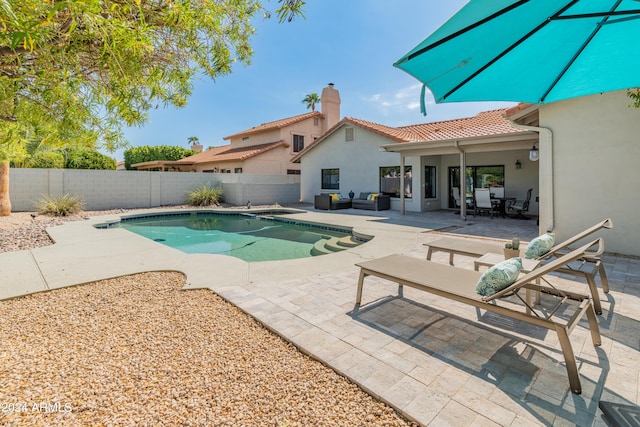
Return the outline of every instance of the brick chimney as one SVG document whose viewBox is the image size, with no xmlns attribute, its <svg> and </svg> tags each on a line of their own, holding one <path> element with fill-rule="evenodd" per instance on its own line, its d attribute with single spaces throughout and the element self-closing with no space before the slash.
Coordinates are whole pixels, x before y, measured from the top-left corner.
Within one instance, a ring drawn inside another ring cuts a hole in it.
<svg viewBox="0 0 640 427">
<path fill-rule="evenodd" d="M 341 102 L 340 98 L 339 91 L 335 89 L 333 83 L 329 83 L 322 91 L 321 98 L 321 111 L 325 116 L 325 120 L 323 126 L 323 132 L 330 128 L 340 121 L 340 106 Z"/>
</svg>

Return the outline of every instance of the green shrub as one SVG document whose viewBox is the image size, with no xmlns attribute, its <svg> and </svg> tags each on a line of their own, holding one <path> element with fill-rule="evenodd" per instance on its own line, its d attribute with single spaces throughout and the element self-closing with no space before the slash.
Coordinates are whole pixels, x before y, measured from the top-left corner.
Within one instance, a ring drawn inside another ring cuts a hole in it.
<svg viewBox="0 0 640 427">
<path fill-rule="evenodd" d="M 67 194 L 54 198 L 45 195 L 37 204 L 37 209 L 40 214 L 44 214 L 58 216 L 67 216 L 81 211 L 83 207 L 83 203 L 78 196 L 77 196 Z"/>
<path fill-rule="evenodd" d="M 66 155 L 66 159 L 65 168 L 72 169 L 111 170 L 116 170 L 116 162 L 113 158 L 93 150 L 85 149 L 68 149 Z"/>
<path fill-rule="evenodd" d="M 61 153 L 54 151 L 38 151 L 26 161 L 26 166 L 30 168 L 52 168 L 61 169 L 65 167 L 65 161 L 64 157 Z"/>
<path fill-rule="evenodd" d="M 219 187 L 214 188 L 207 184 L 206 184 L 195 189 L 190 191 L 187 196 L 187 204 L 194 206 L 204 206 L 217 205 L 222 199 L 222 194 L 223 190 Z"/>
<path fill-rule="evenodd" d="M 145 146 L 135 147 L 125 150 L 124 153 L 125 168 L 128 170 L 132 169 L 130 165 L 151 161 L 175 161 L 192 155 L 198 152 L 191 150 L 176 146 L 169 146 L 163 145 L 161 146 Z"/>
</svg>

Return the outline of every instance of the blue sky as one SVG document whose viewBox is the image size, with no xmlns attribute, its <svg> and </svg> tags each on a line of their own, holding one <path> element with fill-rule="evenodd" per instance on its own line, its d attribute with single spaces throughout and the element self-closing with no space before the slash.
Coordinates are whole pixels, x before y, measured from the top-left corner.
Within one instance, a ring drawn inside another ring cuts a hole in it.
<svg viewBox="0 0 640 427">
<path fill-rule="evenodd" d="M 196 81 L 193 94 L 185 108 L 177 109 L 172 108 L 152 110 L 148 124 L 138 128 L 127 128 L 124 133 L 132 146 L 155 145 L 175 145 L 188 148 L 187 139 L 195 135 L 205 147 L 228 144 L 224 137 L 263 123 L 308 112 L 301 100 L 309 93 L 320 93 L 329 82 L 334 83 L 341 96 L 341 117 L 350 116 L 390 126 L 399 126 L 471 116 L 479 112 L 514 104 L 481 102 L 467 103 L 435 104 L 428 93 L 427 116 L 421 115 L 419 107 L 420 83 L 412 77 L 391 65 L 433 32 L 465 4 L 466 0 L 308 0 L 305 9 L 305 18 L 298 18 L 290 23 L 279 24 L 275 16 L 269 20 L 258 18 L 254 22 L 256 31 L 252 41 L 254 55 L 250 66 L 237 64 L 230 75 L 220 77 L 214 81 L 206 79 Z M 271 0 L 264 3 L 271 11 L 277 7 L 277 0 Z M 123 159 L 123 149 L 113 154 L 119 160 Z"/>
</svg>

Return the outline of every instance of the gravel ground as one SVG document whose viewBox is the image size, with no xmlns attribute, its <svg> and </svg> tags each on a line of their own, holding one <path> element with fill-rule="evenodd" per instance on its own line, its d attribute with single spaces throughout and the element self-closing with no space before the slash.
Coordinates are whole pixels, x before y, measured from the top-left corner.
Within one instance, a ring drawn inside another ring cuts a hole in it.
<svg viewBox="0 0 640 427">
<path fill-rule="evenodd" d="M 235 307 L 208 290 L 180 291 L 185 279 L 180 273 L 152 272 L 103 281 L 0 302 L 0 426 L 102 425 L 107 426 L 314 426 L 397 426 L 414 425 L 327 367 L 305 355 Z M 92 212 L 64 220 L 18 214 L 0 218 L 0 252 L 52 244 L 44 231 L 47 226 L 100 213 Z"/>
</svg>

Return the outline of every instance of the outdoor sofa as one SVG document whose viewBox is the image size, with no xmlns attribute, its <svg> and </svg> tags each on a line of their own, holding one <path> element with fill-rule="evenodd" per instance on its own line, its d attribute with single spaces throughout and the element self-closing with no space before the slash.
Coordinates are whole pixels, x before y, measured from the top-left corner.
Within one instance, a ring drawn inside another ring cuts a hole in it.
<svg viewBox="0 0 640 427">
<path fill-rule="evenodd" d="M 333 197 L 332 194 L 321 194 L 319 195 L 315 195 L 314 200 L 314 205 L 315 209 L 326 210 L 348 209 L 352 207 L 352 203 L 350 199 L 346 198 L 341 199 L 337 197 Z"/>
<path fill-rule="evenodd" d="M 356 264 L 360 269 L 354 314 L 357 318 L 361 308 L 364 279 L 368 276 L 373 276 L 398 283 L 398 295 L 403 298 L 403 286 L 408 286 L 484 310 L 556 332 L 558 336 L 558 341 L 563 354 L 571 391 L 577 394 L 581 394 L 581 385 L 576 361 L 569 335 L 586 314 L 593 344 L 599 347 L 601 340 L 598 323 L 589 295 L 566 291 L 539 284 L 542 277 L 557 270 L 561 267 L 586 256 L 596 256 L 602 253 L 604 249 L 601 237 L 517 278 L 515 282 L 488 296 L 479 295 L 476 290 L 483 273 L 404 255 L 392 255 Z M 543 305 L 532 305 L 532 292 L 546 296 Z M 597 247 L 596 252 L 586 252 L 593 247 Z M 370 303 L 380 304 L 380 300 L 376 299 Z M 525 297 L 519 293 L 525 288 Z"/>
<path fill-rule="evenodd" d="M 352 208 L 357 209 L 373 210 L 375 211 L 386 210 L 390 209 L 390 196 L 376 193 L 365 192 L 361 192 L 358 197 L 352 200 Z"/>
</svg>

